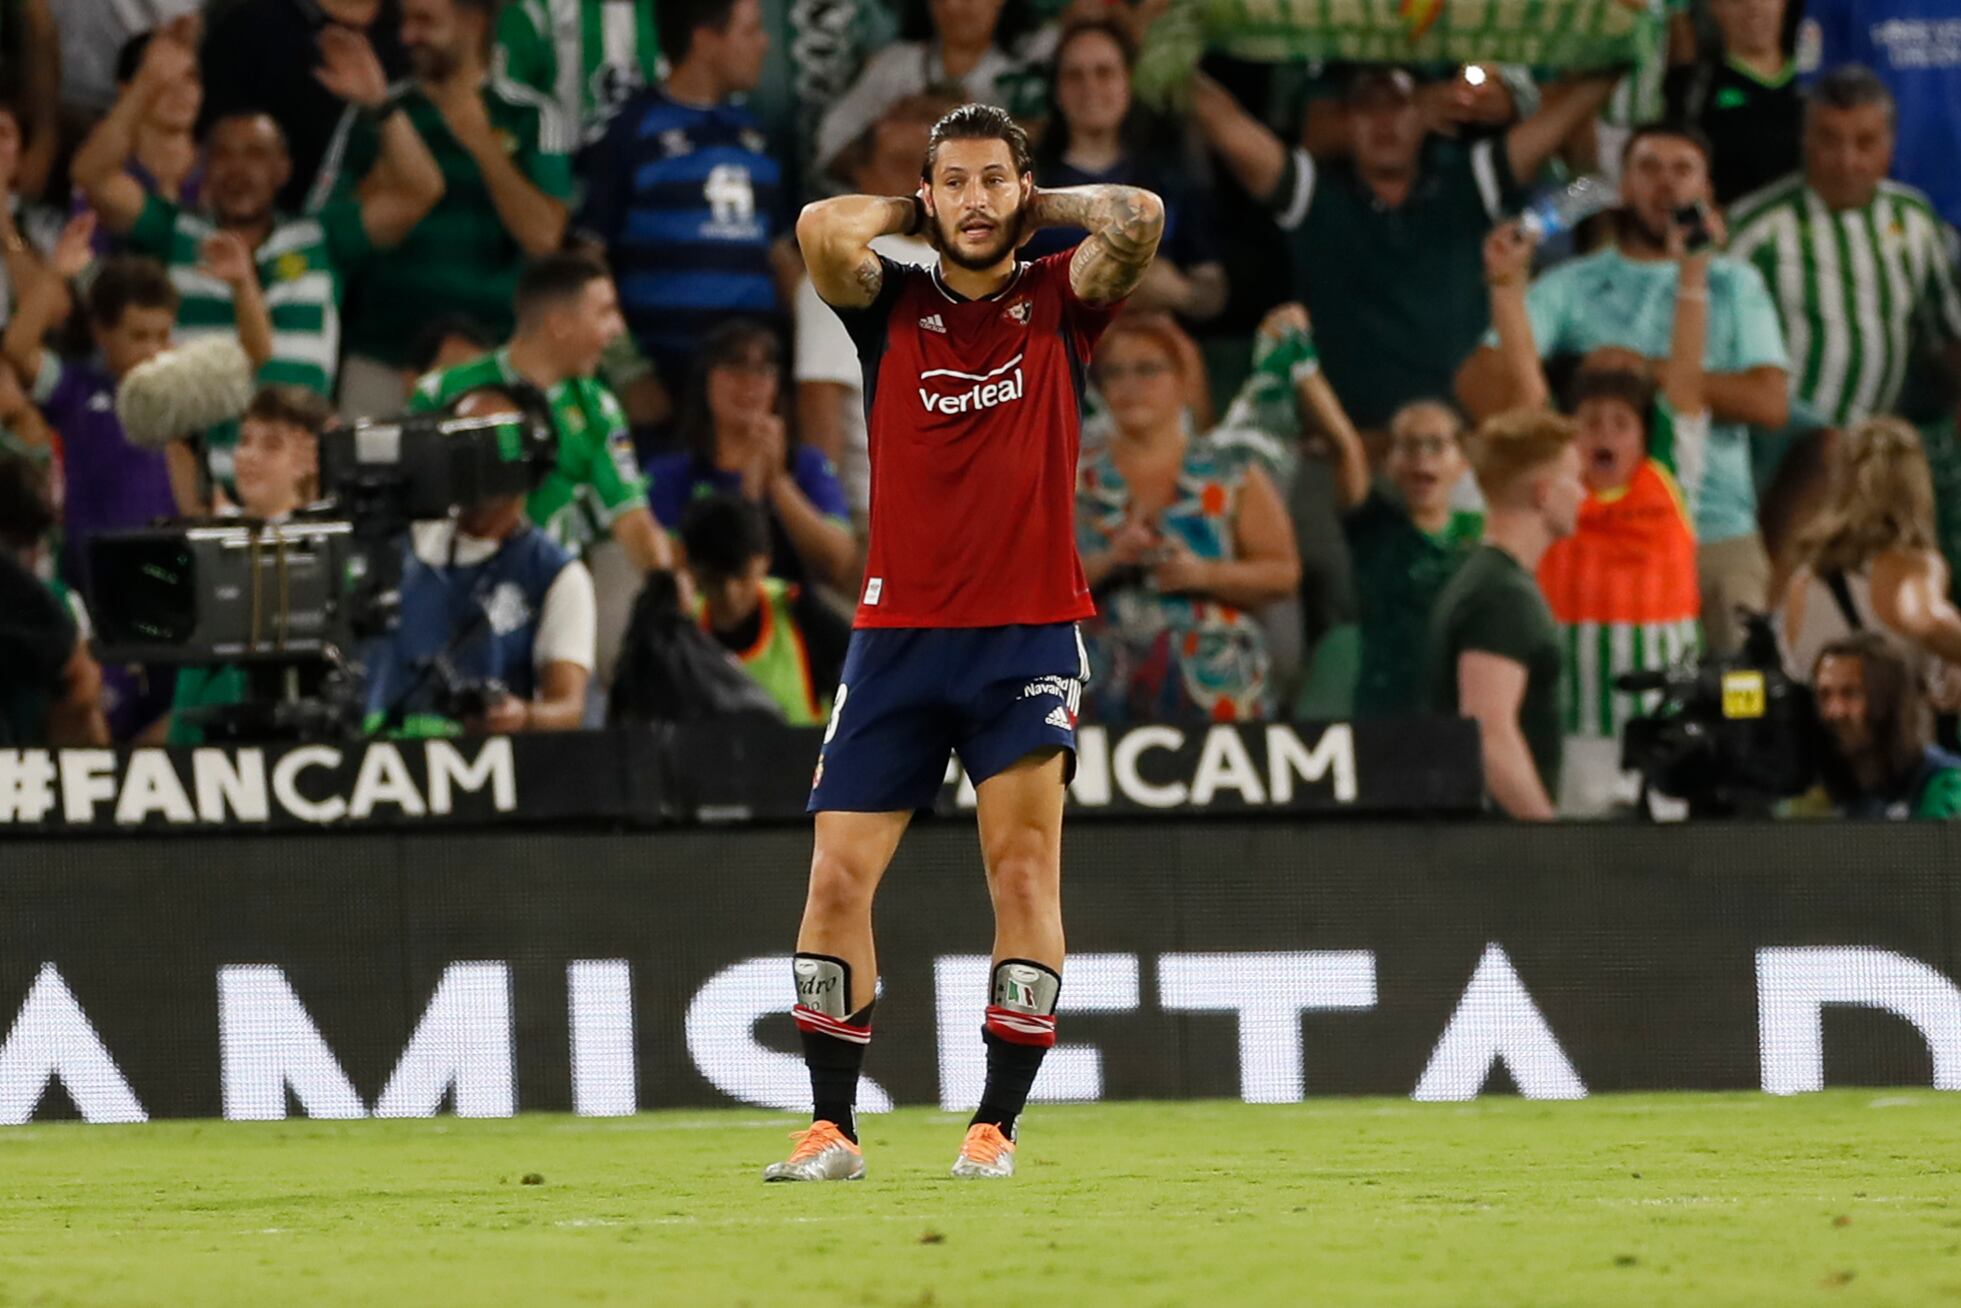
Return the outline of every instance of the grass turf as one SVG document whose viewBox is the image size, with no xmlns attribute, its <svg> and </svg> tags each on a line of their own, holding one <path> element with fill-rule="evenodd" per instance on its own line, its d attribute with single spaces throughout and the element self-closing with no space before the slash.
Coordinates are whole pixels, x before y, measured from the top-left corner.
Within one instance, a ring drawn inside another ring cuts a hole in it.
<svg viewBox="0 0 1961 1308">
<path fill-rule="evenodd" d="M 1217 1103 L 1037 1107 L 1025 1125 L 1018 1178 L 1003 1184 L 947 1180 L 963 1119 L 917 1109 L 865 1121 L 870 1180 L 850 1186 L 761 1185 L 759 1167 L 784 1153 L 793 1118 L 754 1112 L 658 1113 L 620 1121 L 537 1116 L 505 1121 L 162 1123 L 127 1128 L 48 1124 L 0 1130 L 0 1304 L 597 1304 L 992 1305 L 1487 1304 L 1961 1304 L 1961 1095 L 1840 1091 L 1785 1100 L 1747 1094 L 1602 1097 L 1578 1103 L 1326 1101 L 1276 1107 Z"/>
</svg>

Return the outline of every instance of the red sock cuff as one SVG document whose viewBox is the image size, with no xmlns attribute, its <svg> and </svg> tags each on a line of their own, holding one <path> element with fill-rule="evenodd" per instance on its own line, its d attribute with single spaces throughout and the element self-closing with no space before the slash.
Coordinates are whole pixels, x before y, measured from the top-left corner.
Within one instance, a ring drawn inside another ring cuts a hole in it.
<svg viewBox="0 0 1961 1308">
<path fill-rule="evenodd" d="M 857 1025 L 834 1018 L 822 1011 L 799 1004 L 791 1010 L 794 1021 L 800 1031 L 827 1036 L 857 1044 L 868 1044 L 871 1037 L 871 1027 L 869 1023 Z"/>
<path fill-rule="evenodd" d="M 1056 1038 L 1056 1018 L 1052 1015 L 1043 1016 L 991 1005 L 985 1011 L 985 1029 L 1001 1039 L 1011 1043 L 1046 1048 L 1054 1046 Z"/>
</svg>

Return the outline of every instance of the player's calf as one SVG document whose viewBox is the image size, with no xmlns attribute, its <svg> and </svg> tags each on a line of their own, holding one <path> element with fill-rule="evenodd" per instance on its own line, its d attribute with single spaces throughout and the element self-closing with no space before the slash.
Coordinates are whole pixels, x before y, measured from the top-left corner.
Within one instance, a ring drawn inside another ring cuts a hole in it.
<svg viewBox="0 0 1961 1308">
<path fill-rule="evenodd" d="M 1013 1174 L 1016 1125 L 1046 1052 L 1054 1044 L 1060 977 L 1054 970 L 1027 959 L 1006 959 L 993 969 L 991 1000 L 984 1020 L 983 1037 L 987 1051 L 987 1072 L 982 1097 L 951 1173 L 959 1178 L 999 1178 Z"/>
</svg>

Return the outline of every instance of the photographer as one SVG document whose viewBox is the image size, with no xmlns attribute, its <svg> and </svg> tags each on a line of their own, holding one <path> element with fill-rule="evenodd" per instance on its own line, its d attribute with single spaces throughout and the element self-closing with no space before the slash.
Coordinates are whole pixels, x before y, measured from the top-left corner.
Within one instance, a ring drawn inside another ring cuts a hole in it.
<svg viewBox="0 0 1961 1308">
<path fill-rule="evenodd" d="M 1823 765 L 1825 792 L 1841 817 L 1948 821 L 1961 817 L 1961 759 L 1930 744 L 1930 713 L 1913 670 L 1893 645 L 1878 633 L 1866 631 L 1828 643 L 1819 654 L 1813 668 L 1814 694 L 1825 742 Z"/>
<path fill-rule="evenodd" d="M 452 520 L 416 523 L 402 582 L 399 626 L 370 653 L 369 728 L 414 735 L 454 734 L 457 729 L 491 733 L 573 730 L 581 724 L 596 645 L 595 597 L 591 575 L 574 555 L 525 518 L 525 495 L 506 495 L 466 506 Z M 457 417 L 515 414 L 522 407 L 512 395 L 481 389 L 465 396 L 456 407 Z"/>
</svg>

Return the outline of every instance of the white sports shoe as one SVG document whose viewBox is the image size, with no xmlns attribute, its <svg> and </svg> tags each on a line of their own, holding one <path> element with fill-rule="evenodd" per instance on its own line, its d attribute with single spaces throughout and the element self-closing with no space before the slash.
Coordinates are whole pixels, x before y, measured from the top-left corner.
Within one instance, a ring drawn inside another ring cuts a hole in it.
<svg viewBox="0 0 1961 1308">
<path fill-rule="evenodd" d="M 951 1169 L 951 1175 L 958 1179 L 991 1179 L 1011 1177 L 1014 1173 L 1016 1143 L 994 1125 L 984 1123 L 970 1126 L 958 1156 Z"/>
<path fill-rule="evenodd" d="M 845 1136 L 835 1123 L 819 1120 L 805 1130 L 790 1133 L 796 1145 L 788 1159 L 768 1166 L 763 1174 L 765 1182 L 860 1180 L 867 1174 L 860 1146 Z"/>
</svg>

